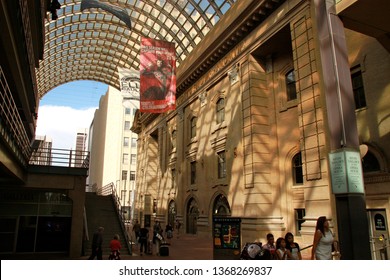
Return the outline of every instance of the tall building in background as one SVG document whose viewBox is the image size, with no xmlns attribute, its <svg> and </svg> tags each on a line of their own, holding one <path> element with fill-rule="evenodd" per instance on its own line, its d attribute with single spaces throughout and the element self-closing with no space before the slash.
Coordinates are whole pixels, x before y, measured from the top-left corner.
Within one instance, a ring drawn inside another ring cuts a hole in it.
<svg viewBox="0 0 390 280">
<path fill-rule="evenodd" d="M 125 219 L 128 220 L 132 217 L 132 206 L 134 197 L 137 150 L 137 134 L 131 131 L 135 113 L 139 105 L 139 101 L 131 99 L 125 94 L 110 86 L 107 92 L 100 100 L 99 107 L 96 111 L 89 131 L 90 139 L 88 144 L 91 154 L 89 178 L 89 186 L 101 192 L 108 191 L 108 187 L 115 186 L 116 193 L 120 201 Z M 139 78 L 137 81 L 137 87 L 139 90 Z"/>
<path fill-rule="evenodd" d="M 34 142 L 33 140 L 32 149 L 32 155 L 30 160 L 30 164 L 43 165 L 50 165 L 52 161 L 52 139 L 49 137 L 45 136 L 36 136 Z"/>
<path fill-rule="evenodd" d="M 87 133 L 87 129 L 80 129 L 77 133 L 76 140 L 76 144 L 75 155 L 76 153 L 75 160 L 75 167 L 81 167 L 85 159 L 85 152 L 87 149 L 87 138 L 88 134 Z"/>
</svg>

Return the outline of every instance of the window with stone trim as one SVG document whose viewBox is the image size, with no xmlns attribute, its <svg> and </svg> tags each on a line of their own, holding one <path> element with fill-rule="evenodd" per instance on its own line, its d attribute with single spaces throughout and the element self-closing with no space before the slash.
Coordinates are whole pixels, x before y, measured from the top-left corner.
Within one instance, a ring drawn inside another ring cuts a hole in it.
<svg viewBox="0 0 390 280">
<path fill-rule="evenodd" d="M 293 157 L 292 162 L 292 166 L 293 184 L 295 185 L 299 185 L 303 184 L 303 174 L 302 161 L 301 152 L 299 152 Z"/>
<path fill-rule="evenodd" d="M 221 151 L 217 153 L 218 163 L 218 177 L 219 179 L 227 177 L 226 176 L 226 155 L 225 151 Z"/>
<path fill-rule="evenodd" d="M 219 98 L 216 104 L 216 120 L 217 124 L 218 124 L 222 123 L 225 119 L 225 99 L 223 98 Z"/>
<path fill-rule="evenodd" d="M 304 216 L 305 218 L 305 209 L 303 208 L 296 208 L 298 209 L 294 209 L 295 215 L 296 231 L 296 235 L 299 236 L 301 235 L 300 232 L 302 228 L 302 225 L 305 221 Z"/>
<path fill-rule="evenodd" d="M 351 69 L 351 76 L 353 92 L 355 104 L 355 108 L 358 109 L 365 108 L 366 106 L 366 102 L 364 86 L 363 81 L 362 73 L 360 69 L 360 65 Z"/>
<path fill-rule="evenodd" d="M 176 185 L 176 169 L 172 169 L 171 172 L 171 188 L 174 189 Z"/>
<path fill-rule="evenodd" d="M 191 139 L 195 137 L 196 137 L 197 123 L 197 117 L 192 117 L 190 123 L 191 128 L 190 133 L 190 135 Z"/>
<path fill-rule="evenodd" d="M 286 88 L 287 97 L 287 101 L 289 101 L 297 99 L 296 82 L 295 77 L 294 70 L 290 70 L 285 76 Z"/>
<path fill-rule="evenodd" d="M 190 181 L 191 185 L 195 184 L 196 182 L 196 161 L 194 161 L 190 163 Z"/>
<path fill-rule="evenodd" d="M 172 148 L 172 150 L 175 150 L 176 149 L 177 139 L 177 131 L 175 130 L 173 130 L 171 134 Z"/>
</svg>

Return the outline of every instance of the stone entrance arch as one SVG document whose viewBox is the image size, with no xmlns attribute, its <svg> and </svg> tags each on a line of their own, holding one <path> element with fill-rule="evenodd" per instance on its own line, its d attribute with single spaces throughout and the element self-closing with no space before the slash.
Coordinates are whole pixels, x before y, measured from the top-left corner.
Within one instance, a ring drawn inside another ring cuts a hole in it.
<svg viewBox="0 0 390 280">
<path fill-rule="evenodd" d="M 197 232 L 197 222 L 199 215 L 199 213 L 198 204 L 194 198 L 191 198 L 188 203 L 187 206 L 187 215 L 186 232 L 189 234 L 196 234 Z"/>
</svg>

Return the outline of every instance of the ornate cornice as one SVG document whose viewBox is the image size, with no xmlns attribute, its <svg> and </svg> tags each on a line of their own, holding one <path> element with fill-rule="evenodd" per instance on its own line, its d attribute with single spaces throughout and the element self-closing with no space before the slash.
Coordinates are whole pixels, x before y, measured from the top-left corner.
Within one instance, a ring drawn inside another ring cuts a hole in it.
<svg viewBox="0 0 390 280">
<path fill-rule="evenodd" d="M 215 65 L 229 52 L 239 45 L 242 39 L 248 35 L 253 30 L 257 27 L 286 0 L 265 0 L 261 1 L 238 1 L 233 8 L 229 10 L 217 25 L 209 32 L 205 38 L 186 59 L 178 68 L 178 75 L 177 98 L 181 95 L 201 77 L 211 69 Z M 223 60 L 223 63 L 227 64 L 228 61 Z"/>
</svg>

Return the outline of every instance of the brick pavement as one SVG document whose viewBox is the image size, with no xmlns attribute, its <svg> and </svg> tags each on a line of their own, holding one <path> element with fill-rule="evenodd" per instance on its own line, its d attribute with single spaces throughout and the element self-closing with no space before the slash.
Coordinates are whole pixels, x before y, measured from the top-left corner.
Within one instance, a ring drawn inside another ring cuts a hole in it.
<svg viewBox="0 0 390 280">
<path fill-rule="evenodd" d="M 141 256 L 139 252 L 139 245 L 133 245 L 133 250 L 132 255 L 121 255 L 121 260 L 213 260 L 213 246 L 211 237 L 208 238 L 204 237 L 200 237 L 196 235 L 182 234 L 179 238 L 175 237 L 170 241 L 172 241 L 169 247 L 169 256 L 158 256 L 154 251 L 152 255 L 144 254 Z M 302 251 L 302 255 L 304 260 L 310 259 L 311 247 L 310 249 Z M 103 260 L 108 260 L 108 252 L 104 252 Z M 89 256 L 85 256 L 80 259 L 88 259 Z"/>
<path fill-rule="evenodd" d="M 139 252 L 139 245 L 133 245 L 133 250 L 132 255 L 121 255 L 121 260 L 213 260 L 213 246 L 211 238 L 200 237 L 196 235 L 183 234 L 179 238 L 173 237 L 169 246 L 169 256 L 158 256 L 154 251 L 152 255 L 144 254 L 141 256 Z M 103 260 L 107 260 L 109 255 L 103 252 Z M 88 259 L 89 256 L 85 256 L 80 259 Z"/>
</svg>

